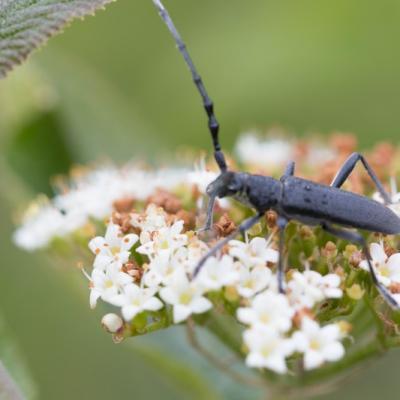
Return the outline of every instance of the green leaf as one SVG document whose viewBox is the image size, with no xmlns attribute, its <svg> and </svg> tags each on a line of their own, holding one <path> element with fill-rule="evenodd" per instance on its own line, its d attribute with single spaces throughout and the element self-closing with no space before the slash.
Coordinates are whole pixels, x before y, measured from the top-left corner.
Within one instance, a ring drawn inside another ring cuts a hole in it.
<svg viewBox="0 0 400 400">
<path fill-rule="evenodd" d="M 237 382 L 224 371 L 217 368 L 190 346 L 183 326 L 173 326 L 168 329 L 139 337 L 129 338 L 125 341 L 134 349 L 136 354 L 141 355 L 145 361 L 157 368 L 168 382 L 186 398 L 197 399 L 220 399 L 238 400 L 243 399 L 252 400 L 261 398 L 262 393 L 260 389 Z M 212 335 L 202 329 L 197 329 L 198 339 L 208 350 L 223 360 L 231 359 L 236 371 L 243 375 L 248 374 L 248 368 L 242 368 L 236 358 L 232 358 L 232 353 L 228 350 Z"/>
<path fill-rule="evenodd" d="M 37 390 L 33 380 L 22 356 L 20 350 L 15 342 L 11 337 L 10 333 L 5 325 L 2 317 L 0 314 L 0 395 L 0 399 L 8 400 L 23 399 L 21 398 L 31 399 L 36 398 Z"/>
<path fill-rule="evenodd" d="M 14 66 L 22 63 L 32 51 L 42 45 L 52 36 L 56 34 L 73 19 L 94 13 L 96 10 L 115 0 L 4 0 L 0 2 L 0 78 L 4 77 Z"/>
<path fill-rule="evenodd" d="M 41 192 L 50 195 L 54 192 L 50 185 L 50 179 L 56 175 L 61 174 L 67 174 L 73 163 L 73 161 L 64 138 L 64 131 L 59 117 L 55 111 L 36 115 L 32 120 L 16 133 L 10 142 L 6 147 L 6 159 L 9 164 L 26 185 L 35 192 Z"/>
<path fill-rule="evenodd" d="M 160 136 L 157 141 L 157 136 L 151 122 L 144 119 L 140 107 L 127 99 L 122 91 L 104 76 L 98 73 L 97 65 L 86 64 L 72 54 L 67 52 L 53 50 L 52 52 L 42 52 L 36 60 L 47 80 L 57 95 L 58 99 L 57 108 L 66 133 L 65 137 L 75 161 L 81 163 L 85 163 L 108 158 L 122 162 L 130 160 L 134 157 L 147 161 L 151 158 L 160 158 L 160 150 L 155 153 L 154 148 L 162 149 L 165 138 Z"/>
</svg>

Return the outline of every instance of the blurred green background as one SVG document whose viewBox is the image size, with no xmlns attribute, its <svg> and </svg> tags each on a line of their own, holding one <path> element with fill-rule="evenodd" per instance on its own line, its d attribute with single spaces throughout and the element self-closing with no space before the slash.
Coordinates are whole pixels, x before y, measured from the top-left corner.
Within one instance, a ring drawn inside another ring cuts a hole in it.
<svg viewBox="0 0 400 400">
<path fill-rule="evenodd" d="M 14 215 L 37 192 L 51 193 L 49 182 L 52 175 L 66 172 L 71 165 L 110 158 L 119 162 L 135 157 L 164 162 L 178 147 L 188 145 L 210 150 L 205 118 L 188 72 L 150 1 L 119 0 L 95 17 L 75 23 L 0 84 L 0 252 L 1 256 L 0 309 L 9 336 L 19 347 L 14 375 L 27 390 L 32 387 L 30 376 L 40 399 L 81 399 L 142 398 L 157 399 L 252 398 L 256 395 L 222 376 L 191 353 L 180 330 L 115 345 L 98 324 L 106 309 L 89 310 L 86 284 L 77 270 L 53 265 L 44 256 L 22 253 L 11 242 Z M 214 100 L 221 125 L 222 142 L 229 150 L 241 131 L 255 128 L 264 129 L 277 124 L 298 135 L 336 131 L 355 132 L 363 148 L 379 140 L 398 141 L 400 93 L 400 53 L 398 47 L 400 32 L 400 2 L 393 0 L 372 1 L 350 0 L 326 1 L 244 0 L 165 0 L 188 45 L 194 59 Z M 397 375 L 400 364 L 400 353 L 393 353 L 371 363 L 367 370 L 342 386 L 338 393 L 323 398 L 361 399 L 392 398 L 400 386 Z M 199 371 L 197 380 L 187 372 L 186 363 L 194 364 Z"/>
</svg>

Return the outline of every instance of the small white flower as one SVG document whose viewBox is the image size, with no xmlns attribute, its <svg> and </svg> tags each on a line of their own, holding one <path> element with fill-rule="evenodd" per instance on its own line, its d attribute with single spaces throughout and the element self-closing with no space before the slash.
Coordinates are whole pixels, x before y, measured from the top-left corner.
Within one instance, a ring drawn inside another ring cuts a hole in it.
<svg viewBox="0 0 400 400">
<path fill-rule="evenodd" d="M 386 254 L 382 243 L 380 244 L 376 243 L 372 243 L 370 246 L 371 263 L 376 273 L 378 279 L 384 286 L 389 286 L 393 283 L 400 283 L 400 253 L 396 253 L 388 257 Z M 360 262 L 359 266 L 363 269 L 369 271 L 367 259 Z"/>
<path fill-rule="evenodd" d="M 236 285 L 239 295 L 245 298 L 249 298 L 255 295 L 260 292 L 264 289 L 270 284 L 272 277 L 271 270 L 267 267 L 263 266 L 259 266 L 254 268 L 250 270 L 244 266 L 239 267 L 239 281 L 237 285 Z"/>
<path fill-rule="evenodd" d="M 185 263 L 185 268 L 188 274 L 192 274 L 202 256 L 209 250 L 209 248 L 206 243 L 198 239 L 197 236 L 190 238 L 187 248 L 186 258 L 183 262 Z"/>
<path fill-rule="evenodd" d="M 143 277 L 144 284 L 149 287 L 159 287 L 161 284 L 168 285 L 177 270 L 181 270 L 184 272 L 187 255 L 187 247 L 180 247 L 172 256 L 168 250 L 162 250 L 153 258 L 152 258 L 147 270 Z"/>
<path fill-rule="evenodd" d="M 188 172 L 188 182 L 197 186 L 198 190 L 203 194 L 206 194 L 206 190 L 208 185 L 218 177 L 218 173 L 214 171 L 211 171 L 206 168 L 205 161 L 203 158 L 199 163 L 195 165 L 194 171 Z"/>
<path fill-rule="evenodd" d="M 151 233 L 159 230 L 162 228 L 167 228 L 166 213 L 162 208 L 150 203 L 143 214 L 138 214 L 136 213 L 132 215 L 131 222 L 132 226 L 140 228 L 141 232 L 140 237 L 140 242 L 143 244 L 151 240 Z"/>
<path fill-rule="evenodd" d="M 326 361 L 336 361 L 343 357 L 345 353 L 344 345 L 339 341 L 343 336 L 338 325 L 336 324 L 332 324 L 322 327 L 316 322 L 305 316 L 302 321 L 301 330 L 294 333 L 293 336 L 293 340 L 297 350 L 302 353 L 304 353 L 304 367 L 308 370 L 316 368 L 320 366 Z"/>
<path fill-rule="evenodd" d="M 286 140 L 280 139 L 274 139 L 268 138 L 262 139 L 252 132 L 241 136 L 237 143 L 235 150 L 241 162 L 251 165 L 256 165 L 268 168 L 277 168 L 282 166 L 289 160 L 293 158 L 294 151 L 294 147 L 292 143 Z"/>
<path fill-rule="evenodd" d="M 336 158 L 337 156 L 337 151 L 334 149 L 323 144 L 316 142 L 315 143 L 311 142 L 307 150 L 306 161 L 308 164 L 313 166 L 320 165 L 324 165 L 328 162 Z"/>
<path fill-rule="evenodd" d="M 246 358 L 246 364 L 251 367 L 262 368 L 267 368 L 277 373 L 282 374 L 286 373 L 287 371 L 286 357 L 290 356 L 294 351 L 294 345 L 291 339 L 285 338 L 275 329 L 267 328 L 259 329 L 254 329 L 246 330 L 243 335 L 245 343 L 249 350 L 249 353 Z"/>
<path fill-rule="evenodd" d="M 276 250 L 269 248 L 269 242 L 263 238 L 259 237 L 254 237 L 249 243 L 245 243 L 241 241 L 235 240 L 231 240 L 229 243 L 229 254 L 239 260 L 248 267 L 251 268 L 258 266 L 264 266 L 268 262 L 276 263 L 278 260 L 278 253 Z"/>
<path fill-rule="evenodd" d="M 92 272 L 90 290 L 91 288 L 90 297 L 90 304 L 91 308 L 95 308 L 97 301 L 100 297 L 107 302 L 111 302 L 111 299 L 119 293 L 124 286 L 130 284 L 132 281 L 132 277 L 129 275 L 120 271 L 117 267 L 111 266 L 105 271 L 98 269 L 94 269 Z"/>
<path fill-rule="evenodd" d="M 132 284 L 125 286 L 122 293 L 112 299 L 112 304 L 122 307 L 121 310 L 123 316 L 126 321 L 130 321 L 138 314 L 143 311 L 157 311 L 163 307 L 163 303 L 155 296 L 156 290 L 148 288 L 142 288 L 137 285 L 132 283 Z"/>
<path fill-rule="evenodd" d="M 208 299 L 204 297 L 201 288 L 193 282 L 190 283 L 185 273 L 181 271 L 177 271 L 174 275 L 168 287 L 162 288 L 159 293 L 162 299 L 167 303 L 173 305 L 173 315 L 174 323 L 179 323 L 185 320 L 193 313 L 203 313 L 207 311 L 212 307 L 212 303 Z"/>
<path fill-rule="evenodd" d="M 312 308 L 316 303 L 329 298 L 338 298 L 342 297 L 343 293 L 340 287 L 341 280 L 338 274 L 332 274 L 322 275 L 315 271 L 309 270 L 302 272 L 296 271 L 294 272 L 291 279 L 288 284 L 288 296 L 292 305 L 296 308 Z"/>
<path fill-rule="evenodd" d="M 237 309 L 237 317 L 239 321 L 253 327 L 261 326 L 270 328 L 280 332 L 287 332 L 292 326 L 292 318 L 295 312 L 289 304 L 285 295 L 270 291 L 266 291 L 254 297 L 250 307 L 242 308 Z"/>
<path fill-rule="evenodd" d="M 325 298 L 340 298 L 343 296 L 343 292 L 341 288 L 340 289 L 341 280 L 340 276 L 338 274 L 332 273 L 322 276 L 320 281 L 319 286 L 322 291 Z"/>
<path fill-rule="evenodd" d="M 156 254 L 161 251 L 168 251 L 172 255 L 174 251 L 181 247 L 186 245 L 188 240 L 187 235 L 180 233 L 183 229 L 184 222 L 181 220 L 175 222 L 172 226 L 162 228 L 152 233 L 152 239 L 138 247 L 136 251 L 141 254 L 144 254 L 148 256 L 152 256 Z"/>
<path fill-rule="evenodd" d="M 130 250 L 137 241 L 139 237 L 135 234 L 130 234 L 123 236 L 120 226 L 109 222 L 105 236 L 104 238 L 99 236 L 92 239 L 89 243 L 89 248 L 96 256 L 94 263 L 94 267 L 103 270 L 110 265 L 116 265 L 120 267 L 129 260 Z"/>
<path fill-rule="evenodd" d="M 221 258 L 211 257 L 208 258 L 199 275 L 197 279 L 199 283 L 206 291 L 218 290 L 225 286 L 233 285 L 234 283 L 238 281 L 239 275 L 238 271 L 235 269 L 233 260 L 229 255 L 225 255 Z"/>
</svg>

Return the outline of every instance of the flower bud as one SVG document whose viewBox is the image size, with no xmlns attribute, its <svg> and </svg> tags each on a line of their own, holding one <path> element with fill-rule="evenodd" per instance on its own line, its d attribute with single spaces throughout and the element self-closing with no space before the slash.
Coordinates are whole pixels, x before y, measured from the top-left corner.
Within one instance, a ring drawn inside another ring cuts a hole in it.
<svg viewBox="0 0 400 400">
<path fill-rule="evenodd" d="M 110 333 L 116 333 L 122 329 L 123 325 L 123 321 L 121 317 L 113 313 L 109 313 L 109 314 L 104 315 L 101 321 L 101 323 L 105 330 Z"/>
<path fill-rule="evenodd" d="M 359 284 L 353 284 L 350 288 L 346 288 L 346 292 L 349 297 L 353 300 L 360 300 L 363 296 L 365 292 L 365 290 L 363 290 Z"/>
</svg>

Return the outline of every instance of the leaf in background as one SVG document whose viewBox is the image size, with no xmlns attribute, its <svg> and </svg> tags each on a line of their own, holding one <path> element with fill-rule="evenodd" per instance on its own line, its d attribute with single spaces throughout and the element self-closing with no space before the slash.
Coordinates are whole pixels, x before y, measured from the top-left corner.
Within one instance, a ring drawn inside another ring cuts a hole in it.
<svg viewBox="0 0 400 400">
<path fill-rule="evenodd" d="M 22 394 L 14 381 L 0 360 L 0 398 L 4 400 L 18 400 L 23 399 Z"/>
<path fill-rule="evenodd" d="M 36 387 L 18 347 L 11 337 L 9 332 L 6 327 L 2 317 L 0 315 L 0 358 L 1 362 L 0 367 L 0 399 L 9 400 L 14 400 L 22 398 L 31 399 L 36 398 L 37 391 Z M 12 386 L 4 387 L 7 377 L 7 372 L 12 377 L 12 381 L 8 380 L 8 385 L 12 384 Z M 20 394 L 19 391 L 23 393 L 24 397 L 12 397 L 13 394 Z"/>
<path fill-rule="evenodd" d="M 36 59 L 47 80 L 56 92 L 58 99 L 58 109 L 66 134 L 65 138 L 74 158 L 75 162 L 84 163 L 96 161 L 103 158 L 116 160 L 120 162 L 129 160 L 136 156 L 144 160 L 158 157 L 163 147 L 162 143 L 168 139 L 160 135 L 156 135 L 151 122 L 143 118 L 141 108 L 128 99 L 116 85 L 105 76 L 100 74 L 96 65 L 86 63 L 69 53 L 52 49 L 41 53 Z"/>
<path fill-rule="evenodd" d="M 146 361 L 158 369 L 161 375 L 183 394 L 185 398 L 199 399 L 253 400 L 261 398 L 263 393 L 260 389 L 235 380 L 225 372 L 217 368 L 190 346 L 183 326 L 175 326 L 149 335 L 126 339 L 126 342 Z M 197 336 L 202 345 L 223 361 L 230 360 L 232 367 L 243 376 L 250 377 L 249 370 L 245 367 L 240 367 L 240 363 L 229 350 L 221 346 L 221 342 L 217 340 L 210 334 L 202 329 L 197 329 Z"/>
<path fill-rule="evenodd" d="M 57 95 L 54 89 L 47 81 L 39 69 L 32 62 L 24 65 L 8 77 L 8 79 L 0 80 L 0 142 L 2 149 L 4 148 L 1 141 L 15 133 L 30 120 L 41 113 L 53 110 L 57 104 Z"/>
<path fill-rule="evenodd" d="M 94 13 L 96 9 L 101 8 L 114 0 L 2 0 L 0 3 L 0 78 L 5 77 L 7 73 L 16 65 L 21 64 L 33 50 L 46 42 L 49 38 L 57 33 L 73 19 Z"/>
<path fill-rule="evenodd" d="M 73 162 L 65 142 L 65 133 L 60 121 L 58 114 L 54 111 L 37 115 L 13 136 L 11 141 L 6 147 L 6 159 L 8 163 L 15 172 L 31 190 L 49 195 L 53 194 L 50 184 L 51 178 L 59 174 L 67 174 Z"/>
</svg>

